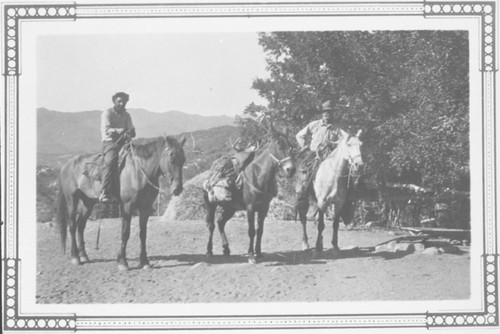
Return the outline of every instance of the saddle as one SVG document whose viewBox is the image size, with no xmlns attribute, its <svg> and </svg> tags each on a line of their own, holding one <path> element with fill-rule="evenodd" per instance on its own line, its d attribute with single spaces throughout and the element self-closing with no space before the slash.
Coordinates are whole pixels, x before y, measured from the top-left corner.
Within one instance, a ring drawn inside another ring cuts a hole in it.
<svg viewBox="0 0 500 334">
<path fill-rule="evenodd" d="M 92 181 L 96 181 L 101 182 L 102 180 L 102 176 L 104 165 L 104 157 L 103 153 L 95 153 L 89 157 L 85 163 L 85 168 L 83 172 L 83 176 L 84 176 Z M 125 165 L 126 156 L 130 153 L 131 149 L 130 144 L 125 144 L 120 150 L 118 158 L 118 171 L 121 172 Z"/>
</svg>

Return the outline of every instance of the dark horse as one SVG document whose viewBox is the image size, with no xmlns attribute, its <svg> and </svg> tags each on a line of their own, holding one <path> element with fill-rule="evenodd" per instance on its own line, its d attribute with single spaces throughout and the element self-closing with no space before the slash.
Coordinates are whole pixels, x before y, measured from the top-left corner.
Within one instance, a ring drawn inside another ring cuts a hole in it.
<svg viewBox="0 0 500 334">
<path fill-rule="evenodd" d="M 177 196 L 183 191 L 182 170 L 185 159 L 183 148 L 185 137 L 179 142 L 171 137 L 159 137 L 148 139 L 136 139 L 130 143 L 130 151 L 126 156 L 119 176 L 120 184 L 119 196 L 122 215 L 121 245 L 117 260 L 120 270 L 127 270 L 126 248 L 130 233 L 130 225 L 133 211 L 137 209 L 139 213 L 140 235 L 141 248 L 140 255 L 140 266 L 147 269 L 149 265 L 146 250 L 147 223 L 153 203 L 159 192 L 158 184 L 160 175 L 169 174 L 172 193 Z M 59 190 L 57 204 L 58 220 L 63 248 L 65 248 L 68 224 L 71 238 L 71 263 L 76 264 L 89 261 L 85 250 L 84 233 L 86 224 L 101 190 L 101 185 L 98 180 L 84 175 L 87 165 L 93 157 L 87 155 L 72 158 L 61 169 L 59 180 Z M 79 205 L 80 201 L 84 204 Z"/>
<path fill-rule="evenodd" d="M 318 233 L 315 250 L 322 253 L 323 247 L 322 233 L 324 229 L 324 215 L 328 207 L 332 206 L 333 220 L 333 229 L 332 244 L 334 250 L 338 250 L 338 237 L 339 221 L 341 217 L 347 226 L 353 218 L 354 209 L 352 201 L 348 198 L 356 184 L 359 175 L 359 171 L 363 163 L 361 152 L 362 143 L 359 139 L 360 131 L 354 136 L 348 134 L 343 131 L 335 150 L 320 164 L 314 180 L 314 193 L 312 197 L 316 200 L 318 208 L 318 223 L 317 225 Z M 309 249 L 306 227 L 307 217 L 306 219 L 307 208 L 302 208 L 299 214 L 303 228 L 303 249 Z"/>
<path fill-rule="evenodd" d="M 292 177 L 295 172 L 295 166 L 291 151 L 291 147 L 287 137 L 287 130 L 282 134 L 275 130 L 271 125 L 269 129 L 270 140 L 255 158 L 242 172 L 243 190 L 235 191 L 231 201 L 219 202 L 209 202 L 208 193 L 204 190 L 204 199 L 207 211 L 206 220 L 209 232 L 209 238 L 207 248 L 207 255 L 211 257 L 213 246 L 212 242 L 213 236 L 215 215 L 217 206 L 222 207 L 222 212 L 217 222 L 223 245 L 223 255 L 229 255 L 230 251 L 228 241 L 224 229 L 226 222 L 233 216 L 236 211 L 247 210 L 249 245 L 248 252 L 249 262 L 256 263 L 255 257 L 261 257 L 261 242 L 265 218 L 268 212 L 270 202 L 277 194 L 276 174 L 280 168 L 284 171 L 287 177 Z M 255 231 L 255 213 L 258 214 L 258 227 Z M 254 242 L 255 234 L 257 235 L 254 249 Z"/>
</svg>

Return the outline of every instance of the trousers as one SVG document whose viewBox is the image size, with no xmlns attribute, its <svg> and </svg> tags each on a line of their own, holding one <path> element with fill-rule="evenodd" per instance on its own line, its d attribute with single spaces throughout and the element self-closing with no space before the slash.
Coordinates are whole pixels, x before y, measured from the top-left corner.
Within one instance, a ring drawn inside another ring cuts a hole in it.
<svg viewBox="0 0 500 334">
<path fill-rule="evenodd" d="M 103 172 L 102 191 L 107 195 L 112 195 L 116 196 L 118 192 L 119 177 L 118 172 L 118 155 L 120 150 L 123 145 L 117 142 L 110 141 L 106 141 L 102 143 L 103 156 L 104 164 Z"/>
</svg>

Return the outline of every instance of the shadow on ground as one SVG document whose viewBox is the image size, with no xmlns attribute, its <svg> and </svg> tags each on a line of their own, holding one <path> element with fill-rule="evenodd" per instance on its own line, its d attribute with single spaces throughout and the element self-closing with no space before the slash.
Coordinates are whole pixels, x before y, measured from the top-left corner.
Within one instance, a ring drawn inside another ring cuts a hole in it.
<svg viewBox="0 0 500 334">
<path fill-rule="evenodd" d="M 380 252 L 374 253 L 374 246 L 367 248 L 358 248 L 335 251 L 331 248 L 320 253 L 312 249 L 304 251 L 274 252 L 276 253 L 264 253 L 262 257 L 256 260 L 259 263 L 265 265 L 291 265 L 326 264 L 328 261 L 357 258 L 380 258 L 388 260 L 398 259 L 413 253 L 411 252 Z M 208 256 L 201 254 L 177 254 L 179 255 L 159 256 L 150 257 L 150 261 L 163 262 L 176 261 L 182 263 L 174 264 L 163 264 L 154 267 L 157 268 L 179 266 L 186 265 L 190 266 L 199 263 L 205 263 L 214 265 L 221 264 L 229 264 L 248 263 L 248 256 L 244 255 L 216 255 Z"/>
</svg>

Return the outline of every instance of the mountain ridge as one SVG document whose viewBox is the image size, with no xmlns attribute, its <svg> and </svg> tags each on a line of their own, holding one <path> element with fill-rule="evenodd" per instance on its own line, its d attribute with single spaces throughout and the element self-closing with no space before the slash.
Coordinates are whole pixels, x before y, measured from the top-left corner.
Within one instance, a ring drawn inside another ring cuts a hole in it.
<svg viewBox="0 0 500 334">
<path fill-rule="evenodd" d="M 37 153 L 47 155 L 92 152 L 100 149 L 101 138 L 100 131 L 100 116 L 103 111 L 97 110 L 74 112 L 63 112 L 40 107 L 37 111 Z M 127 109 L 131 115 L 138 137 L 148 138 L 163 135 L 176 135 L 223 126 L 234 126 L 234 118 L 227 116 L 205 116 L 194 114 L 189 114 L 174 110 L 158 113 L 139 108 Z"/>
</svg>

